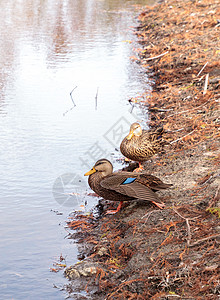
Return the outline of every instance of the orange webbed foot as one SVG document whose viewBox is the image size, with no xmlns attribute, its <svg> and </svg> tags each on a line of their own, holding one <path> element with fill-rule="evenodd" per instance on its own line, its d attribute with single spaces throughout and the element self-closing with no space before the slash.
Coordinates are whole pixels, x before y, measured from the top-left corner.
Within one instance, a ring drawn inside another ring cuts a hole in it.
<svg viewBox="0 0 220 300">
<path fill-rule="evenodd" d="M 121 208 L 123 203 L 123 201 L 120 201 L 120 202 L 116 210 L 109 210 L 105 213 L 108 214 L 114 214 L 118 212 Z"/>
<path fill-rule="evenodd" d="M 140 162 L 139 163 L 139 167 L 134 170 L 133 172 L 140 172 L 144 170 L 143 164 L 142 166 Z"/>
</svg>

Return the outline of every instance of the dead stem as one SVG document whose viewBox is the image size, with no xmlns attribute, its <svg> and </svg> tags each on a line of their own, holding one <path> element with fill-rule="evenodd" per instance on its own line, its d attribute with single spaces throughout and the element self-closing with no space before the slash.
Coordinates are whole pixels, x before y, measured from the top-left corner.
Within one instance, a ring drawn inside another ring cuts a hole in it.
<svg viewBox="0 0 220 300">
<path fill-rule="evenodd" d="M 192 247 L 190 246 L 191 236 L 192 238 L 189 222 L 190 219 L 191 221 L 199 218 L 200 217 L 202 216 L 200 214 L 199 216 L 192 218 L 186 218 L 181 215 L 178 211 L 173 208 L 171 209 L 183 219 L 186 221 L 187 231 L 188 236 L 187 241 L 187 247 Z"/>
<path fill-rule="evenodd" d="M 155 59 L 163 56 L 169 53 L 169 51 L 167 51 L 164 53 L 154 57 L 150 57 L 143 60 L 143 62 Z"/>
<path fill-rule="evenodd" d="M 200 75 L 208 63 L 207 61 L 197 75 L 197 77 Z"/>
<path fill-rule="evenodd" d="M 180 140 L 181 140 L 187 136 L 190 135 L 196 131 L 196 129 L 194 129 L 194 130 L 187 134 L 182 137 L 179 138 L 169 143 L 172 144 L 179 141 Z"/>
<path fill-rule="evenodd" d="M 141 227 L 143 227 L 145 225 L 149 218 L 152 213 L 157 212 L 161 212 L 161 210 L 153 210 L 149 212 L 140 218 L 142 219 L 141 220 L 146 217 L 146 219 L 144 223 L 144 225 L 143 223 Z M 139 221 L 140 223 L 140 220 Z"/>
<path fill-rule="evenodd" d="M 72 107 L 63 113 L 63 117 L 64 116 L 75 107 L 76 107 L 76 105 L 73 99 L 72 95 L 73 91 L 78 87 L 76 86 L 75 86 L 70 93 L 70 95 L 73 105 L 73 107 Z"/>
<path fill-rule="evenodd" d="M 213 239 L 220 237 L 220 234 L 216 234 L 218 235 L 214 235 L 203 238 L 195 242 L 190 245 L 189 246 L 189 247 L 193 247 L 203 242 L 208 240 Z"/>
<path fill-rule="evenodd" d="M 177 112 L 173 114 L 167 116 L 167 118 L 171 118 L 170 117 L 185 113 L 190 112 L 193 110 L 194 110 L 198 109 L 206 105 L 210 100 L 209 98 L 209 100 L 202 104 L 196 107 L 190 108 L 190 110 L 188 110 Z"/>
<path fill-rule="evenodd" d="M 204 96 L 207 92 L 208 82 L 209 77 L 209 73 L 206 75 L 204 87 L 203 94 Z"/>
<path fill-rule="evenodd" d="M 97 90 L 95 98 L 95 108 L 97 111 L 97 107 L 98 93 L 99 87 L 97 87 Z"/>
<path fill-rule="evenodd" d="M 75 86 L 70 93 L 70 96 L 74 106 L 75 108 L 76 105 L 73 99 L 72 95 L 73 91 L 78 87 L 76 86 Z"/>
</svg>

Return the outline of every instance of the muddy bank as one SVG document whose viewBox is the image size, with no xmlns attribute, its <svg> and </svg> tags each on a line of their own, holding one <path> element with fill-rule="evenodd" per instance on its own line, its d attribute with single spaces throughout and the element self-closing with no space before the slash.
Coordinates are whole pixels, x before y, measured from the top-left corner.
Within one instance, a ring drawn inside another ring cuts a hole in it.
<svg viewBox="0 0 220 300">
<path fill-rule="evenodd" d="M 151 95 L 144 95 L 141 104 L 147 106 L 150 112 L 150 126 L 164 125 L 170 145 L 166 146 L 165 152 L 156 156 L 145 164 L 145 168 L 149 173 L 157 176 L 167 183 L 173 183 L 174 188 L 158 193 L 160 197 L 166 204 L 166 209 L 160 210 L 153 205 L 137 201 L 125 204 L 122 210 L 115 215 L 93 214 L 89 216 L 75 214 L 68 226 L 76 231 L 69 237 L 78 241 L 81 262 L 65 269 L 65 275 L 70 279 L 70 283 L 66 288 L 72 298 L 79 299 L 219 299 L 220 288 L 219 264 L 220 216 L 219 167 L 220 149 L 219 128 L 220 73 L 220 50 L 219 46 L 220 12 L 218 1 L 213 0 L 195 1 L 174 1 L 170 0 L 143 11 L 139 16 L 140 24 L 136 31 L 140 44 L 135 60 L 144 67 L 154 82 L 154 89 Z M 113 203 L 102 201 L 97 209 L 104 211 Z"/>
</svg>

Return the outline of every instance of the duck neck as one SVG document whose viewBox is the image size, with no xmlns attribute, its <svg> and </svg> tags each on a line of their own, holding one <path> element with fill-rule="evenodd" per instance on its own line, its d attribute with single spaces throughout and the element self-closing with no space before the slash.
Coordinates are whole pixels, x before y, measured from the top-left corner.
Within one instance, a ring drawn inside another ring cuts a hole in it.
<svg viewBox="0 0 220 300">
<path fill-rule="evenodd" d="M 95 173 L 90 175 L 88 179 L 88 183 L 90 187 L 93 191 L 97 192 L 97 188 L 99 187 L 100 183 L 100 182 L 104 176 L 103 176 L 101 172 L 97 172 Z"/>
</svg>

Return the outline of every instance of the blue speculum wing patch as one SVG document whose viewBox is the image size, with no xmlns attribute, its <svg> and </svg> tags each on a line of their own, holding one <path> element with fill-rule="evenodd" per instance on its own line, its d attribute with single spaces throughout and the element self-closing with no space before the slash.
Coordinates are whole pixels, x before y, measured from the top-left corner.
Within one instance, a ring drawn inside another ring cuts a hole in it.
<svg viewBox="0 0 220 300">
<path fill-rule="evenodd" d="M 135 178 L 128 178 L 121 184 L 129 184 L 135 181 L 137 179 Z"/>
</svg>

